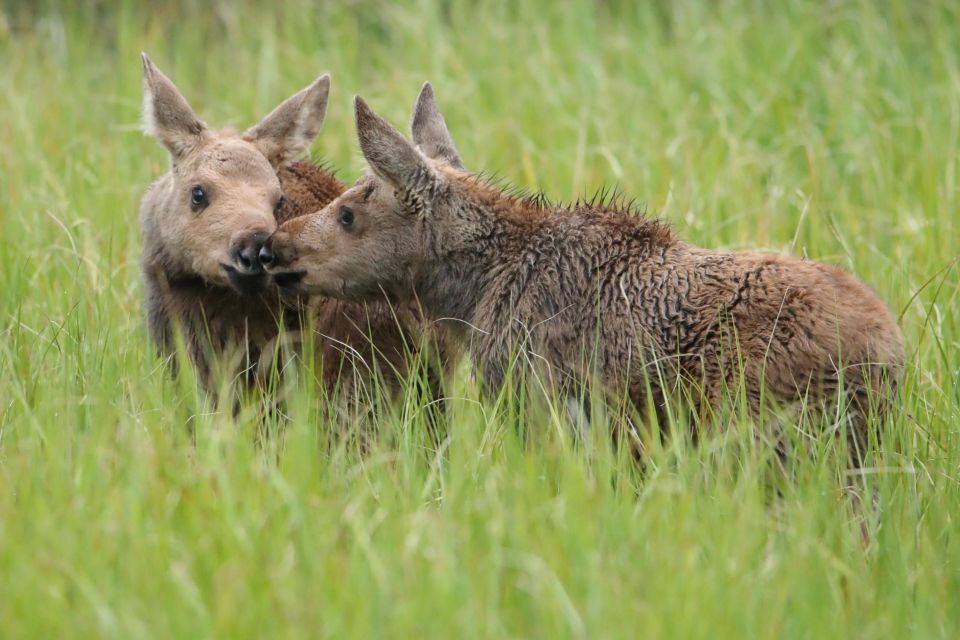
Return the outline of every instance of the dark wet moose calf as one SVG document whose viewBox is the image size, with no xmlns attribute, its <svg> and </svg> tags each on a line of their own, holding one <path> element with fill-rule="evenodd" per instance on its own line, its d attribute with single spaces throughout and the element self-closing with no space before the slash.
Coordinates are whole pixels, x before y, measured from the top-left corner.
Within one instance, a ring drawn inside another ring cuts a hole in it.
<svg viewBox="0 0 960 640">
<path fill-rule="evenodd" d="M 750 410 L 760 411 L 762 392 L 767 399 L 786 405 L 836 406 L 838 398 L 846 406 L 852 445 L 865 445 L 868 411 L 883 412 L 900 380 L 905 358 L 901 332 L 883 302 L 869 288 L 841 268 L 772 253 L 710 251 L 678 240 L 665 225 L 608 202 L 555 207 L 537 199 L 514 197 L 465 170 L 430 88 L 426 83 L 417 100 L 412 122 L 413 145 L 357 96 L 355 104 L 357 134 L 371 172 L 319 212 L 285 222 L 268 243 L 275 257 L 270 271 L 284 274 L 299 291 L 366 301 L 385 294 L 396 302 L 417 300 L 428 318 L 444 320 L 469 348 L 486 382 L 496 387 L 504 383 L 512 353 L 521 348 L 527 362 L 542 363 L 559 389 L 597 377 L 611 393 L 624 393 L 642 410 L 651 396 L 658 405 L 679 387 L 689 393 L 702 414 L 718 404 L 725 389 L 735 390 L 742 383 Z"/>
</svg>

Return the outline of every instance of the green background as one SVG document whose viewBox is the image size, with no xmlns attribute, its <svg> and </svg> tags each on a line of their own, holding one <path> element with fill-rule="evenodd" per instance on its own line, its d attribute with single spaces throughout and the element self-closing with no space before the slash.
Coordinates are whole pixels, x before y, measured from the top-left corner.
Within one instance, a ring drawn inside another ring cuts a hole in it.
<svg viewBox="0 0 960 640">
<path fill-rule="evenodd" d="M 465 2 L 311 3 L 6 3 L 0 6 L 0 636 L 12 637 L 532 637 L 958 637 L 960 633 L 960 394 L 957 163 L 960 128 L 960 6 L 952 2 Z M 245 127 L 324 71 L 334 76 L 328 118 L 313 151 L 351 181 L 363 170 L 353 131 L 351 100 L 355 92 L 404 129 L 421 82 L 430 79 L 466 164 L 565 201 L 614 184 L 671 224 L 679 237 L 709 248 L 782 250 L 850 268 L 887 300 L 907 336 L 908 369 L 901 402 L 885 431 L 886 454 L 864 472 L 870 513 L 854 508 L 839 488 L 844 469 L 825 450 L 795 461 L 777 496 L 769 488 L 769 449 L 736 419 L 694 447 L 682 437 L 651 448 L 642 471 L 611 450 L 600 427 L 594 441 L 573 447 L 557 414 L 520 418 L 505 405 L 478 398 L 466 364 L 452 383 L 450 437 L 439 454 L 424 436 L 423 409 L 412 395 L 401 399 L 365 452 L 342 440 L 320 415 L 315 389 L 303 383 L 289 399 L 290 421 L 282 432 L 259 438 L 249 412 L 237 419 L 203 399 L 190 380 L 171 380 L 149 346 L 140 313 L 138 199 L 169 162 L 160 145 L 139 133 L 142 49 L 174 80 L 208 124 Z"/>
</svg>

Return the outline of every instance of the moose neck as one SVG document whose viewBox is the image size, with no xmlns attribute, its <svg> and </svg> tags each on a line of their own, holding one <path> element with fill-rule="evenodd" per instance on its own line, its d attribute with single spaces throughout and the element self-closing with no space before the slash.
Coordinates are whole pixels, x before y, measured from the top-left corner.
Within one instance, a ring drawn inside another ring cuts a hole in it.
<svg viewBox="0 0 960 640">
<path fill-rule="evenodd" d="M 461 198 L 458 204 L 427 228 L 429 250 L 432 257 L 416 277 L 414 282 L 417 298 L 427 315 L 435 319 L 442 318 L 460 322 L 464 331 L 473 323 L 477 307 L 494 286 L 517 267 L 524 249 L 549 215 L 548 211 L 525 200 L 510 197 L 483 184 L 471 177 L 466 197 Z"/>
</svg>

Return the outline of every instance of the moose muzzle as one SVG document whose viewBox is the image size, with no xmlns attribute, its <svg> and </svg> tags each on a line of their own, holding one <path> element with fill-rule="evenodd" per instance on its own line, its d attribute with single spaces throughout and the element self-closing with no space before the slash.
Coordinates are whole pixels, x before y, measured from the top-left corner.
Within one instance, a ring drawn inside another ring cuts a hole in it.
<svg viewBox="0 0 960 640">
<path fill-rule="evenodd" d="M 270 235 L 266 231 L 252 234 L 246 234 L 234 240 L 231 246 L 231 257 L 235 270 L 242 275 L 258 275 L 262 273 L 264 266 L 261 261 L 261 253 L 265 242 Z"/>
</svg>

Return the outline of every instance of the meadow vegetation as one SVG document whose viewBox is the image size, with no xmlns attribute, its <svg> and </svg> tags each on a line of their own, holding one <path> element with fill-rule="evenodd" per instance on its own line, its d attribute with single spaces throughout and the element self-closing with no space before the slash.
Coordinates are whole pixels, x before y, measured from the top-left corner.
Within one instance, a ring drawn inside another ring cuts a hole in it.
<svg viewBox="0 0 960 640">
<path fill-rule="evenodd" d="M 0 7 L 0 637 L 19 637 L 790 637 L 959 637 L 960 633 L 960 245 L 960 6 L 947 1 L 733 2 L 530 2 L 232 3 L 14 2 Z M 330 108 L 313 153 L 349 183 L 362 172 L 350 99 L 357 92 L 404 130 L 421 83 L 430 80 L 467 166 L 566 201 L 614 186 L 669 223 L 680 237 L 706 247 L 784 251 L 840 265 L 858 274 L 888 302 L 906 334 L 908 365 L 900 399 L 882 430 L 883 452 L 853 477 L 829 441 L 793 458 L 786 474 L 771 473 L 774 449 L 732 399 L 728 417 L 693 445 L 680 423 L 665 440 L 650 435 L 642 466 L 613 446 L 600 418 L 584 442 L 572 442 L 562 411 L 548 405 L 521 412 L 509 398 L 481 398 L 465 362 L 449 384 L 447 437 L 439 447 L 429 438 L 425 402 L 412 390 L 377 418 L 377 430 L 363 441 L 343 437 L 305 367 L 285 395 L 286 421 L 261 420 L 255 399 L 237 413 L 208 399 L 189 375 L 170 377 L 149 343 L 140 307 L 138 200 L 149 182 L 167 169 L 167 153 L 140 132 L 142 49 L 171 77 L 208 124 L 244 127 L 324 71 L 332 73 Z M 853 480 L 866 499 L 852 501 L 842 487 Z"/>
</svg>

